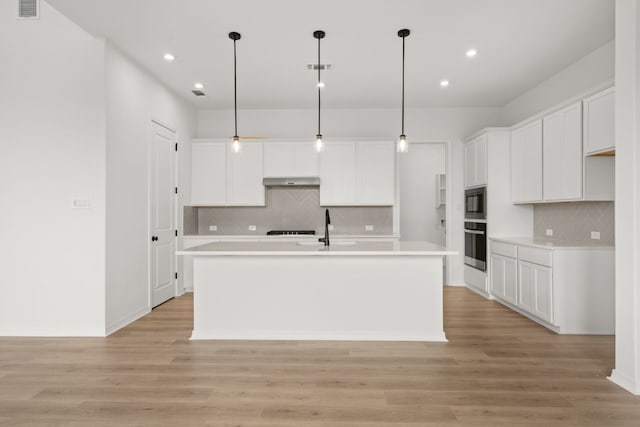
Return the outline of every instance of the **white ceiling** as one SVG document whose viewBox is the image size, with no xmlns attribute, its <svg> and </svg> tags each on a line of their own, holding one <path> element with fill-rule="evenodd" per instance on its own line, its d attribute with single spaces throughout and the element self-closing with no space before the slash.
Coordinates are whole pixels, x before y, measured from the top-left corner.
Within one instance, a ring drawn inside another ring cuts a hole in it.
<svg viewBox="0 0 640 427">
<path fill-rule="evenodd" d="M 233 107 L 233 42 L 227 37 L 228 31 L 239 31 L 243 37 L 238 42 L 238 109 L 317 108 L 316 74 L 305 65 L 317 62 L 317 41 L 311 34 L 319 28 L 328 34 L 322 42 L 322 61 L 334 66 L 324 74 L 323 108 L 394 108 L 400 105 L 402 40 L 396 34 L 400 28 L 410 28 L 411 34 L 406 40 L 406 104 L 410 107 L 502 106 L 515 97 L 610 40 L 614 38 L 614 0 L 217 0 L 46 0 L 93 35 L 106 38 L 175 91 L 200 108 L 229 109 Z M 194 81 L 204 82 L 207 97 L 196 98 L 191 92 Z M 471 61 L 464 56 L 470 46 L 478 49 L 479 55 Z M 161 56 L 169 50 L 177 57 L 173 63 L 166 63 Z M 445 77 L 452 82 L 449 88 L 441 89 L 438 82 Z"/>
</svg>

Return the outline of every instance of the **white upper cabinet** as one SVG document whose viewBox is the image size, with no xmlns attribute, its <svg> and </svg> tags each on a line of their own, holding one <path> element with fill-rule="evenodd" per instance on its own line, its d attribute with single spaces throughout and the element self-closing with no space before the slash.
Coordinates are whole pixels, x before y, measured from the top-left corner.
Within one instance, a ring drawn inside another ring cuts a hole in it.
<svg viewBox="0 0 640 427">
<path fill-rule="evenodd" d="M 611 151 L 615 149 L 614 115 L 615 99 L 615 89 L 611 87 L 583 100 L 584 133 L 584 154 L 587 155 Z"/>
<path fill-rule="evenodd" d="M 324 151 L 320 155 L 320 204 L 324 206 L 339 205 L 347 206 L 352 205 L 393 205 L 395 198 L 395 146 L 393 142 L 326 142 Z"/>
<path fill-rule="evenodd" d="M 262 143 L 243 143 L 242 150 L 238 153 L 233 152 L 230 143 L 220 142 L 194 142 L 191 146 L 191 204 L 203 206 L 265 206 L 264 187 L 262 183 L 263 173 L 263 152 Z"/>
<path fill-rule="evenodd" d="M 234 152 L 229 145 L 227 152 L 227 172 L 226 176 L 227 192 L 227 205 L 246 206 L 265 206 L 265 189 L 263 185 L 263 143 L 248 143 L 244 142 L 239 153 Z"/>
<path fill-rule="evenodd" d="M 465 188 L 483 186 L 487 184 L 487 139 L 486 135 L 482 135 L 464 145 L 464 176 Z"/>
<path fill-rule="evenodd" d="M 355 203 L 356 191 L 356 144 L 351 142 L 325 142 L 324 150 L 320 156 L 320 205 L 347 205 Z"/>
<path fill-rule="evenodd" d="M 196 205 L 222 205 L 226 204 L 226 143 L 193 143 L 191 146 L 191 204 Z"/>
<path fill-rule="evenodd" d="M 582 141 L 582 103 L 579 102 L 543 118 L 543 190 L 542 194 L 545 201 L 574 200 L 583 199 L 583 164 Z"/>
<path fill-rule="evenodd" d="M 542 174 L 543 170 L 542 147 L 542 120 L 535 120 L 535 121 L 516 129 L 512 130 L 511 139 L 511 194 L 513 203 L 522 203 L 538 201 L 542 200 Z"/>
<path fill-rule="evenodd" d="M 395 197 L 395 146 L 393 142 L 369 142 L 358 144 L 357 158 L 358 160 L 357 169 L 357 184 L 358 184 L 356 197 L 358 202 L 362 204 L 381 205 L 393 205 Z"/>
<path fill-rule="evenodd" d="M 318 155 L 312 142 L 268 142 L 264 144 L 264 177 L 313 177 L 318 176 Z"/>
</svg>

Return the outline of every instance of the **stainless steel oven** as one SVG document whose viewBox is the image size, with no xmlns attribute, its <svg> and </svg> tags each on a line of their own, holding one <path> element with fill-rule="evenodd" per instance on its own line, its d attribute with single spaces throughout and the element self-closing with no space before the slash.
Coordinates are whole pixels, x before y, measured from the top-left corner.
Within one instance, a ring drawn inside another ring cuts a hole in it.
<svg viewBox="0 0 640 427">
<path fill-rule="evenodd" d="M 464 230 L 465 236 L 465 252 L 464 263 L 482 271 L 486 271 L 487 252 L 486 233 L 486 222 L 465 222 Z"/>
<path fill-rule="evenodd" d="M 469 189 L 465 190 L 465 219 L 486 219 L 486 187 L 482 187 L 478 188 Z"/>
</svg>

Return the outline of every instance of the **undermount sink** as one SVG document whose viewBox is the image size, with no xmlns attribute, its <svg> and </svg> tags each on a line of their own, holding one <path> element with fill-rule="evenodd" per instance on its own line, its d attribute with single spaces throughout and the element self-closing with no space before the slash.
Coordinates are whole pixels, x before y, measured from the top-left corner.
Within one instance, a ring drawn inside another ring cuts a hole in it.
<svg viewBox="0 0 640 427">
<path fill-rule="evenodd" d="M 323 246 L 324 244 L 323 242 L 315 241 L 301 241 L 296 243 L 298 244 L 296 245 L 305 246 Z M 332 245 L 339 246 L 354 245 L 358 242 L 355 241 L 333 241 L 329 244 Z"/>
</svg>

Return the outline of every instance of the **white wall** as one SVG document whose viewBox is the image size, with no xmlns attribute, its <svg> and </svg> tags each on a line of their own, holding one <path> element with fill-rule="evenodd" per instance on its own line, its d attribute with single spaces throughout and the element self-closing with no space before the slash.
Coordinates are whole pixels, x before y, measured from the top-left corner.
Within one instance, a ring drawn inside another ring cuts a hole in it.
<svg viewBox="0 0 640 427">
<path fill-rule="evenodd" d="M 616 7 L 616 161 L 616 205 L 615 214 L 616 228 L 615 232 L 616 246 L 616 335 L 615 368 L 611 376 L 611 380 L 630 391 L 640 395 L 640 274 L 639 270 L 640 250 L 640 71 L 640 0 L 616 0 Z"/>
<path fill-rule="evenodd" d="M 503 124 L 510 126 L 533 115 L 582 93 L 608 80 L 614 80 L 614 60 L 615 42 L 611 41 L 532 88 L 511 101 L 503 107 L 502 116 Z"/>
<path fill-rule="evenodd" d="M 455 199 L 446 207 L 452 209 L 447 236 L 447 246 L 457 251 L 461 255 L 450 257 L 449 284 L 463 284 L 463 259 L 464 245 L 463 220 L 462 139 L 486 126 L 492 126 L 499 121 L 500 108 L 435 108 L 433 109 L 410 109 L 406 110 L 405 130 L 410 141 L 448 141 L 451 150 L 447 155 L 450 160 L 448 184 Z M 400 109 L 343 110 L 339 109 L 327 109 L 322 112 L 322 132 L 326 139 L 346 137 L 363 137 L 396 139 L 400 133 Z M 238 115 L 239 135 L 256 135 L 277 138 L 305 138 L 312 141 L 316 132 L 317 110 L 239 110 Z M 233 134 L 233 111 L 201 110 L 198 114 L 198 137 L 225 138 Z"/>
<path fill-rule="evenodd" d="M 400 224 L 401 240 L 410 241 L 426 240 L 442 245 L 446 245 L 445 229 L 440 226 L 440 219 L 445 218 L 446 204 L 440 207 L 436 207 L 436 176 L 446 172 L 446 143 L 413 143 L 409 155 L 400 156 L 399 166 L 400 208 Z"/>
<path fill-rule="evenodd" d="M 182 148 L 178 150 L 178 185 L 180 198 L 189 194 L 189 142 L 195 133 L 196 125 L 196 110 L 167 89 L 109 43 L 106 48 L 107 138 L 107 153 L 106 266 L 106 328 L 109 333 L 150 311 L 149 296 L 149 271 L 148 267 L 149 243 L 148 191 L 149 181 L 149 147 L 152 119 L 175 131 Z M 181 229 L 182 219 L 182 209 L 178 209 L 177 224 Z"/>
<path fill-rule="evenodd" d="M 0 335 L 104 335 L 105 317 L 104 290 L 105 204 L 104 43 L 90 36 L 46 3 L 41 1 L 41 19 L 17 21 L 15 17 L 16 1 L 1 1 L 0 6 L 0 123 L 2 146 L 0 157 L 0 222 L 2 279 L 0 283 Z M 71 209 L 74 197 L 87 198 L 92 201 L 92 209 Z"/>
</svg>

